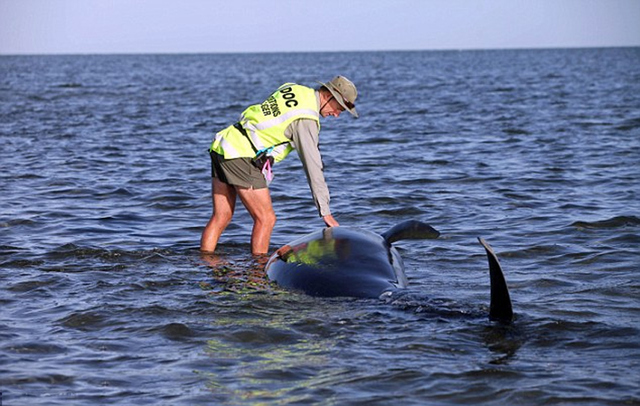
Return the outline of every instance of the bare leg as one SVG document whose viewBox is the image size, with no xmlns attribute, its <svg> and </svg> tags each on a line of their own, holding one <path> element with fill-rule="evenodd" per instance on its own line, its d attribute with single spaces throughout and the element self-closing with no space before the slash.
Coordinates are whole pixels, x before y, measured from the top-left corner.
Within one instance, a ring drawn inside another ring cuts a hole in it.
<svg viewBox="0 0 640 406">
<path fill-rule="evenodd" d="M 276 222 L 276 217 L 272 205 L 269 189 L 253 189 L 237 188 L 236 190 L 238 195 L 254 221 L 251 240 L 252 252 L 255 255 L 264 254 L 268 253 L 271 234 Z"/>
<path fill-rule="evenodd" d="M 230 222 L 234 212 L 237 194 L 236 189 L 232 186 L 224 183 L 216 178 L 212 178 L 212 189 L 213 213 L 202 234 L 200 245 L 201 251 L 207 252 L 211 252 L 215 251 L 218 241 L 222 233 Z"/>
</svg>

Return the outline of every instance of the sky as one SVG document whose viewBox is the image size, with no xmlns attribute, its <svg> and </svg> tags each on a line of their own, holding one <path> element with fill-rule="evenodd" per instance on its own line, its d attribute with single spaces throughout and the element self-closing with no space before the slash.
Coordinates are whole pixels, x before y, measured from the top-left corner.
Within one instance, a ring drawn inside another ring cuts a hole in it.
<svg viewBox="0 0 640 406">
<path fill-rule="evenodd" d="M 640 0 L 287 0 L 0 0 L 0 55 L 23 54 L 180 53 L 281 52 L 477 49 L 542 48 L 640 46 Z"/>
</svg>

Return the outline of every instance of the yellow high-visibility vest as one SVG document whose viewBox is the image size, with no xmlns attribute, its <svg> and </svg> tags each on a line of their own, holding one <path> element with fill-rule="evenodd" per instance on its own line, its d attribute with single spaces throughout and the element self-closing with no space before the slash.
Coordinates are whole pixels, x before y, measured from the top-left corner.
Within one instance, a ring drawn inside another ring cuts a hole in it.
<svg viewBox="0 0 640 406">
<path fill-rule="evenodd" d="M 230 159 L 243 157 L 252 158 L 260 151 L 269 150 L 269 154 L 277 163 L 285 158 L 293 149 L 291 142 L 284 134 L 287 127 L 295 120 L 303 118 L 315 120 L 320 127 L 320 116 L 316 97 L 314 89 L 292 83 L 286 83 L 279 88 L 263 103 L 250 106 L 242 114 L 239 121 L 240 126 L 245 130 L 246 136 L 234 124 L 217 133 L 211 146 L 210 150 Z"/>
</svg>

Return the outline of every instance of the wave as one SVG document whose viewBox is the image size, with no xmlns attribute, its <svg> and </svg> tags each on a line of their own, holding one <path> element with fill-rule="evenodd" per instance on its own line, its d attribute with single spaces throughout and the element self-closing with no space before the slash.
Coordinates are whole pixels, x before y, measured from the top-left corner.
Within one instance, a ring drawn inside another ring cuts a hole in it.
<svg viewBox="0 0 640 406">
<path fill-rule="evenodd" d="M 640 218 L 633 216 L 617 216 L 610 219 L 590 222 L 584 221 L 576 221 L 571 225 L 578 228 L 593 229 L 603 229 L 618 228 L 632 226 L 636 226 L 640 225 Z"/>
<path fill-rule="evenodd" d="M 55 86 L 53 87 L 60 88 L 79 88 L 83 87 L 83 85 L 79 83 L 72 82 L 70 83 L 63 83 Z"/>
</svg>

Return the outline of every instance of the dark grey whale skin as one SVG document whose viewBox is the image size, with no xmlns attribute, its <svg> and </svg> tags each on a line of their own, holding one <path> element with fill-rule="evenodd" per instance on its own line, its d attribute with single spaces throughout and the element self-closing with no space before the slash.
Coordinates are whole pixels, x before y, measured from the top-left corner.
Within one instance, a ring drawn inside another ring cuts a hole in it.
<svg viewBox="0 0 640 406">
<path fill-rule="evenodd" d="M 437 238 L 440 233 L 429 225 L 418 221 L 408 221 L 399 224 L 381 235 L 369 231 L 344 227 L 325 228 L 302 237 L 279 249 L 270 258 L 265 268 L 268 278 L 283 288 L 304 293 L 311 296 L 326 297 L 378 298 L 386 291 L 407 288 L 407 280 L 401 256 L 391 243 L 404 239 L 414 239 Z M 478 239 L 486 251 L 489 263 L 491 286 L 491 299 L 489 319 L 503 323 L 509 323 L 513 318 L 513 314 L 510 297 L 504 276 L 496 255 L 486 241 Z"/>
</svg>

